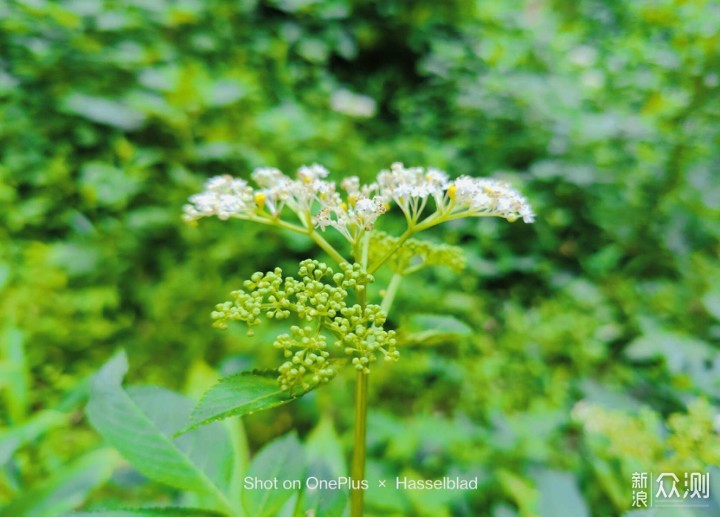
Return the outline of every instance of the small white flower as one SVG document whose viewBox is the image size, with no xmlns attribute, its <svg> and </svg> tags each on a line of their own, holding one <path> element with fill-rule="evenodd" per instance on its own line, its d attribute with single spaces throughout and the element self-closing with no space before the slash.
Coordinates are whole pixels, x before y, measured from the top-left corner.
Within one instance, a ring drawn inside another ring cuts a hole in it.
<svg viewBox="0 0 720 517">
<path fill-rule="evenodd" d="M 298 169 L 297 174 L 298 179 L 304 182 L 309 183 L 315 180 L 325 178 L 329 175 L 329 171 L 323 166 L 316 163 L 310 166 L 303 166 Z"/>
<path fill-rule="evenodd" d="M 279 169 L 275 168 L 261 167 L 262 168 L 257 168 L 252 172 L 251 176 L 253 180 L 259 187 L 270 188 L 276 187 L 281 184 L 285 184 L 291 182 L 292 180 L 283 174 Z"/>
<path fill-rule="evenodd" d="M 358 226 L 368 230 L 372 229 L 378 217 L 386 212 L 386 208 L 384 200 L 381 196 L 376 196 L 372 199 L 361 197 L 356 201 L 355 206 L 350 215 L 354 223 Z"/>
<path fill-rule="evenodd" d="M 343 179 L 340 185 L 342 189 L 346 191 L 348 195 L 357 195 L 360 190 L 360 179 L 356 176 L 351 176 Z"/>
<path fill-rule="evenodd" d="M 521 217 L 525 223 L 532 223 L 535 215 L 526 198 L 507 183 L 485 178 L 475 178 L 464 176 L 455 180 L 448 186 L 447 195 L 454 202 L 453 213 L 460 213 L 467 211 L 469 216 L 476 215 L 486 215 L 503 217 L 510 221 L 514 221 Z"/>
<path fill-rule="evenodd" d="M 189 197 L 189 203 L 183 207 L 185 220 L 192 221 L 205 217 L 216 216 L 224 220 L 233 217 L 241 217 L 249 215 L 256 207 L 253 198 L 253 190 L 244 180 L 226 175 L 212 177 L 206 181 L 204 191 Z"/>
<path fill-rule="evenodd" d="M 402 163 L 393 163 L 390 170 L 383 170 L 378 174 L 377 183 L 380 194 L 387 200 L 394 200 L 407 216 L 414 220 L 418 218 L 424 208 L 429 197 L 433 197 L 438 205 L 442 202 L 444 191 L 448 183 L 448 175 L 442 171 L 433 168 L 426 170 L 421 167 L 406 168 Z"/>
</svg>

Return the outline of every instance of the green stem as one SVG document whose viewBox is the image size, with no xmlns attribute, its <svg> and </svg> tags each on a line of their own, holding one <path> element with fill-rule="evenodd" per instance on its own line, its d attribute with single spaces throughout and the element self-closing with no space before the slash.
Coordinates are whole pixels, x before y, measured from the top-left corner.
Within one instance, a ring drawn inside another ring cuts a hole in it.
<svg viewBox="0 0 720 517">
<path fill-rule="evenodd" d="M 368 259 L 370 240 L 370 233 L 366 232 L 362 237 L 361 262 L 363 269 L 367 270 L 368 264 Z"/>
<path fill-rule="evenodd" d="M 343 256 L 326 240 L 312 227 L 311 221 L 303 221 L 304 227 L 299 226 L 277 218 L 258 216 L 249 216 L 249 220 L 272 226 L 275 226 L 309 236 L 313 241 L 339 264 L 346 262 Z"/>
<path fill-rule="evenodd" d="M 341 254 L 327 241 L 319 234 L 313 230 L 308 232 L 308 234 L 312 240 L 316 242 L 316 244 L 335 260 L 339 264 L 347 262 Z"/>
<path fill-rule="evenodd" d="M 394 246 L 383 256 L 371 265 L 368 269 L 368 273 L 372 274 L 384 264 L 404 243 L 408 239 L 416 232 L 412 226 L 406 230 L 399 238 L 395 246 Z"/>
<path fill-rule="evenodd" d="M 275 226 L 293 231 L 299 233 L 307 233 L 306 229 L 302 227 L 288 222 L 280 219 L 276 217 L 272 217 L 259 215 L 252 215 L 247 217 L 247 220 L 264 224 L 272 226 Z"/>
<path fill-rule="evenodd" d="M 350 494 L 351 502 L 351 517 L 362 517 L 364 504 L 364 491 L 363 487 L 365 476 L 366 448 L 367 408 L 368 374 L 358 370 L 356 378 L 355 401 L 354 445 L 352 458 L 351 477 L 353 481 L 353 487 Z"/>
<path fill-rule="evenodd" d="M 390 307 L 391 307 L 399 286 L 403 278 L 403 275 L 399 273 L 395 273 L 391 279 L 390 283 L 389 283 L 384 297 L 381 306 L 381 308 L 385 314 L 388 314 Z"/>
<path fill-rule="evenodd" d="M 354 442 L 351 469 L 351 479 L 353 480 L 350 497 L 351 501 L 351 517 L 363 517 L 364 491 L 363 487 L 365 476 L 366 448 L 367 408 L 368 376 L 364 371 L 360 370 L 356 376 L 354 422 Z M 367 303 L 367 293 L 366 286 L 356 288 L 357 303 L 364 308 Z"/>
</svg>

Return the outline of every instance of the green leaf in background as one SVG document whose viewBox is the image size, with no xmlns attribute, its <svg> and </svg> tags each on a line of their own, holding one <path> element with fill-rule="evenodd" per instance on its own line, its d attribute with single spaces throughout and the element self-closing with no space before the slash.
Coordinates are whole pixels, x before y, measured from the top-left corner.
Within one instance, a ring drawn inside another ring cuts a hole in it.
<svg viewBox="0 0 720 517">
<path fill-rule="evenodd" d="M 0 465 L 4 465 L 13 455 L 17 449 L 28 443 L 32 442 L 47 431 L 64 425 L 68 421 L 69 415 L 53 410 L 45 410 L 35 414 L 29 419 L 22 424 L 15 426 L 4 432 L 0 433 Z"/>
<path fill-rule="evenodd" d="M 521 514 L 526 515 L 537 515 L 538 492 L 536 487 L 535 487 L 525 479 L 512 471 L 502 468 L 497 473 L 497 478 L 503 490 L 514 502 L 520 510 Z"/>
<path fill-rule="evenodd" d="M 0 340 L 0 351 L 4 367 L 0 372 L 0 387 L 4 392 L 4 397 L 6 401 L 10 418 L 15 422 L 19 422 L 23 420 L 26 414 L 29 389 L 28 376 L 23 331 L 13 326 L 9 326 L 4 331 L 4 335 Z"/>
<path fill-rule="evenodd" d="M 660 331 L 653 331 L 643 335 L 629 344 L 625 352 L 630 359 L 642 361 L 659 357 L 664 358 L 669 369 L 675 373 L 681 373 L 689 368 L 694 362 L 703 361 L 713 354 L 712 348 L 705 342 L 696 338 L 672 332 Z"/>
<path fill-rule="evenodd" d="M 297 509 L 298 501 L 301 495 L 300 491 L 292 494 L 292 495 L 278 511 L 274 517 L 296 517 L 297 513 L 296 511 Z"/>
<path fill-rule="evenodd" d="M 64 99 L 63 106 L 65 111 L 85 118 L 94 122 L 110 126 L 127 131 L 138 129 L 144 125 L 145 119 L 144 114 L 128 106 L 121 102 L 104 98 L 78 93 L 73 93 Z"/>
<path fill-rule="evenodd" d="M 293 400 L 302 395 L 293 395 L 286 391 L 281 390 L 275 378 L 246 372 L 222 379 L 206 393 L 192 412 L 189 425 L 180 432 L 186 432 L 206 424 L 229 417 L 250 414 L 284 404 Z"/>
<path fill-rule="evenodd" d="M 661 330 L 656 330 L 646 333 L 629 344 L 624 353 L 632 360 L 643 361 L 658 358 L 663 358 L 669 371 L 676 375 L 683 374 L 689 376 L 696 387 L 701 389 L 707 393 L 720 394 L 720 361 L 716 350 L 706 341 L 690 336 L 678 333 Z"/>
<path fill-rule="evenodd" d="M 466 324 L 453 316 L 448 315 L 416 314 L 411 316 L 403 327 L 403 331 L 400 337 L 404 343 L 428 345 L 436 345 L 459 339 L 472 334 L 472 329 Z"/>
<path fill-rule="evenodd" d="M 73 513 L 68 517 L 129 517 L 138 516 L 161 517 L 210 517 L 223 516 L 224 514 L 207 510 L 181 507 L 165 507 L 159 508 L 150 507 L 146 508 L 129 508 L 106 510 L 95 510 L 88 512 L 79 512 Z"/>
<path fill-rule="evenodd" d="M 0 509 L 0 514 L 10 516 L 55 517 L 63 515 L 82 504 L 90 492 L 107 481 L 117 465 L 119 459 L 115 451 L 108 449 L 101 449 L 86 454 L 58 471 L 49 479 L 36 487 L 24 492 L 15 500 L 8 505 Z"/>
<path fill-rule="evenodd" d="M 90 162 L 83 165 L 79 183 L 80 189 L 91 204 L 116 208 L 123 208 L 140 187 L 138 180 L 130 176 L 120 169 L 102 162 Z"/>
<path fill-rule="evenodd" d="M 538 512 L 541 517 L 552 517 L 560 515 L 571 515 L 575 517 L 589 517 L 590 513 L 588 507 L 579 490 L 575 476 L 571 473 L 546 469 L 542 469 L 536 473 L 534 477 L 536 481 L 538 490 Z"/>
<path fill-rule="evenodd" d="M 228 431 L 233 448 L 234 470 L 230 481 L 229 493 L 239 493 L 242 486 L 242 479 L 247 469 L 249 462 L 249 455 L 247 439 L 245 428 L 241 418 L 227 418 L 223 423 Z M 208 365 L 203 359 L 196 359 L 190 367 L 183 392 L 194 399 L 200 399 L 205 392 L 218 382 L 219 373 Z"/>
<path fill-rule="evenodd" d="M 720 288 L 716 288 L 703 295 L 702 302 L 706 309 L 715 319 L 720 321 Z"/>
<path fill-rule="evenodd" d="M 333 427 L 331 420 L 324 417 L 309 435 L 305 443 L 305 448 L 307 467 L 307 478 L 313 477 L 322 480 L 332 481 L 348 475 L 342 444 Z M 331 517 L 341 517 L 348 501 L 349 493 L 348 488 L 336 489 L 315 489 L 305 488 L 302 503 L 302 511 L 308 514 Z"/>
<path fill-rule="evenodd" d="M 228 486 L 232 465 L 226 462 L 232 451 L 226 430 L 221 426 L 211 426 L 186 435 L 176 441 L 171 438 L 188 416 L 192 406 L 191 401 L 169 391 L 157 388 L 135 388 L 128 392 L 122 389 L 121 382 L 128 369 L 127 357 L 123 350 L 103 366 L 95 378 L 87 411 L 88 418 L 95 429 L 129 461 L 139 471 L 151 479 L 185 490 L 201 493 L 209 497 L 214 509 L 219 509 L 233 514 L 234 510 L 224 491 Z"/>
<path fill-rule="evenodd" d="M 299 481 L 303 483 L 303 476 L 305 469 L 305 461 L 302 447 L 294 431 L 266 445 L 253 460 L 248 470 L 246 479 L 275 483 L 278 488 L 267 489 L 263 488 L 248 489 L 246 485 L 242 493 L 242 503 L 248 514 L 254 517 L 273 516 L 297 490 L 283 488 L 283 481 Z"/>
</svg>

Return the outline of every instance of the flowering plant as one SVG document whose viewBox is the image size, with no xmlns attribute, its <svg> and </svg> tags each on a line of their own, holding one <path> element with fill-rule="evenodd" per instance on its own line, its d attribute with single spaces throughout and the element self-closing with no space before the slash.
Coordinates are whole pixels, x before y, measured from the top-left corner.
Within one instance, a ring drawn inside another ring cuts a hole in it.
<svg viewBox="0 0 720 517">
<path fill-rule="evenodd" d="M 267 273 L 255 272 L 239 290 L 231 292 L 231 300 L 218 304 L 212 315 L 215 326 L 224 330 L 233 321 L 245 322 L 249 332 L 264 319 L 279 320 L 294 317 L 298 323 L 273 343 L 283 356 L 275 382 L 263 375 L 244 374 L 224 379 L 207 393 L 191 415 L 188 430 L 229 416 L 245 414 L 288 402 L 327 382 L 348 362 L 357 370 L 355 401 L 355 435 L 352 466 L 351 514 L 358 517 L 363 511 L 367 386 L 372 364 L 380 357 L 389 362 L 400 358 L 394 331 L 385 328 L 389 310 L 403 277 L 425 267 L 442 264 L 460 270 L 464 263 L 459 249 L 415 239 L 414 235 L 445 222 L 466 217 L 500 217 L 510 221 L 534 222 L 534 214 L 526 198 L 505 182 L 464 176 L 451 180 L 445 172 L 433 168 L 409 167 L 396 163 L 378 174 L 375 182 L 363 186 L 357 177 L 344 178 L 338 190 L 336 183 L 328 180 L 328 170 L 320 165 L 302 166 L 294 179 L 273 168 L 258 168 L 252 173 L 255 189 L 242 179 L 225 175 L 208 179 L 202 192 L 192 195 L 184 209 L 184 219 L 192 224 L 203 218 L 240 219 L 282 228 L 308 236 L 337 263 L 337 269 L 311 258 L 300 263 L 297 277 L 287 276 L 279 267 Z M 377 221 L 395 205 L 404 215 L 407 229 L 397 237 L 375 229 Z M 375 280 L 373 274 L 386 264 L 394 273 L 378 305 L 368 300 L 367 286 Z M 329 229 L 337 231 L 347 242 L 347 250 L 339 250 L 322 236 Z"/>
</svg>

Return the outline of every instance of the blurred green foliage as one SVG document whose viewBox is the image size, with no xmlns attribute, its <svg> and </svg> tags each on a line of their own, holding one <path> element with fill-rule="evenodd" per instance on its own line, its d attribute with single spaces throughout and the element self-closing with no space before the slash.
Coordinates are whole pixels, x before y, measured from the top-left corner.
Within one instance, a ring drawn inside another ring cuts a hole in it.
<svg viewBox="0 0 720 517">
<path fill-rule="evenodd" d="M 368 178 L 394 161 L 445 168 L 450 174 L 495 175 L 520 185 L 540 216 L 534 226 L 471 220 L 451 226 L 440 239 L 464 249 L 468 265 L 462 274 L 438 268 L 406 281 L 391 318 L 404 337 L 401 362 L 372 374 L 369 476 L 479 475 L 482 486 L 472 493 L 368 492 L 368 510 L 383 515 L 553 515 L 559 504 L 576 514 L 615 515 L 631 509 L 631 472 L 702 470 L 719 465 L 720 327 L 720 5 L 710 0 L 604 1 L 537 0 L 424 2 L 328 0 L 153 0 L 31 0 L 0 4 L 0 390 L 0 504 L 22 505 L 53 487 L 49 475 L 64 466 L 78 496 L 56 508 L 177 501 L 177 494 L 121 465 L 102 488 L 81 481 L 91 467 L 105 480 L 108 452 L 82 417 L 88 377 L 121 345 L 129 351 L 131 381 L 165 386 L 196 396 L 222 374 L 272 363 L 266 335 L 247 338 L 241 328 L 224 334 L 210 328 L 209 311 L 253 271 L 287 267 L 317 253 L 308 241 L 241 223 L 208 222 L 196 230 L 180 224 L 180 207 L 208 176 L 225 172 L 245 177 L 254 166 L 271 165 L 290 171 L 304 163 L 321 162 L 337 173 Z M 352 397 L 349 376 L 289 406 L 245 419 L 247 437 L 253 449 L 294 427 L 303 439 L 322 416 L 332 418 L 349 452 Z"/>
</svg>

